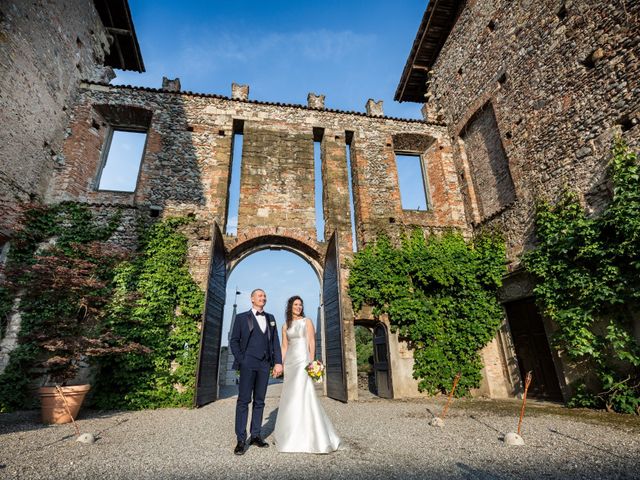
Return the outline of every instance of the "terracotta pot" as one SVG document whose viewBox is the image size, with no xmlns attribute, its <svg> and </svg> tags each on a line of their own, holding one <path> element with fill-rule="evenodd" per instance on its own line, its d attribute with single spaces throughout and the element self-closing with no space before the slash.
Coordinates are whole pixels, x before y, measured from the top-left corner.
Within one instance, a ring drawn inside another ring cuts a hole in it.
<svg viewBox="0 0 640 480">
<path fill-rule="evenodd" d="M 56 387 L 40 387 L 39 392 L 41 402 L 42 422 L 49 424 L 62 424 L 72 422 L 68 413 L 63 400 Z M 86 395 L 90 389 L 90 385 L 86 384 L 87 385 L 68 386 L 61 387 L 70 412 L 75 420 Z"/>
</svg>

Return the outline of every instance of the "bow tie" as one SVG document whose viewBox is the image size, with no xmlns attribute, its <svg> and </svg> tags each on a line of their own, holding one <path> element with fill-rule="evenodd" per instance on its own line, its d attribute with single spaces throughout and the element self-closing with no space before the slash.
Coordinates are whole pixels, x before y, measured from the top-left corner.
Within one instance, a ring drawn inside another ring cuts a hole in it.
<svg viewBox="0 0 640 480">
<path fill-rule="evenodd" d="M 265 316 L 265 315 L 264 311 L 260 312 L 256 312 L 255 315 L 258 316 Z"/>
</svg>

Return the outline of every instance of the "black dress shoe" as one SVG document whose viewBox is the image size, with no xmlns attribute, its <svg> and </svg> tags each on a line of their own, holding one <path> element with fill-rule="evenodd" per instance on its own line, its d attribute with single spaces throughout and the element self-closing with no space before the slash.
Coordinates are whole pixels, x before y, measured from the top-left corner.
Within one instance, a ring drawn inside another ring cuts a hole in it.
<svg viewBox="0 0 640 480">
<path fill-rule="evenodd" d="M 234 454 L 237 455 L 243 455 L 245 452 L 245 443 L 239 441 L 234 449 Z"/>
<path fill-rule="evenodd" d="M 251 437 L 249 444 L 249 445 L 253 445 L 257 446 L 261 448 L 269 447 L 269 444 L 259 437 Z"/>
</svg>

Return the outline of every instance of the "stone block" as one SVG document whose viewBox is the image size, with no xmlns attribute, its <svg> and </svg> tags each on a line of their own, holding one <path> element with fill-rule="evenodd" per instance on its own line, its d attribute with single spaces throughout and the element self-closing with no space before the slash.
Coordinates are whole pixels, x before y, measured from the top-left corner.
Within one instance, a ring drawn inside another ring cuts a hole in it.
<svg viewBox="0 0 640 480">
<path fill-rule="evenodd" d="M 244 85 L 238 84 L 234 82 L 232 85 L 232 98 L 236 100 L 248 100 L 249 96 L 249 85 Z"/>
</svg>

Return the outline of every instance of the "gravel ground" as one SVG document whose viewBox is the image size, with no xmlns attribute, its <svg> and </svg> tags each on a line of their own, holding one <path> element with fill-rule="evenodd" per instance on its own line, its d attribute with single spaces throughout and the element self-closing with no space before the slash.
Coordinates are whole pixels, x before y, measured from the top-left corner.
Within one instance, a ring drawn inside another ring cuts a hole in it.
<svg viewBox="0 0 640 480">
<path fill-rule="evenodd" d="M 579 478 L 640 478 L 640 419 L 636 417 L 585 411 L 568 410 L 551 404 L 529 402 L 522 432 L 526 446 L 509 447 L 500 440 L 505 433 L 517 429 L 518 401 L 456 400 L 450 409 L 443 430 L 428 426 L 433 413 L 441 411 L 444 399 L 388 400 L 373 398 L 346 404 L 323 398 L 322 402 L 343 441 L 343 449 L 328 455 L 279 454 L 273 446 L 266 449 L 250 448 L 243 457 L 233 456 L 235 397 L 229 397 L 197 410 L 175 409 L 135 412 L 83 412 L 78 422 L 81 431 L 94 433 L 99 438 L 93 446 L 76 443 L 71 425 L 45 426 L 38 423 L 38 412 L 30 411 L 0 415 L 0 478 L 31 479 L 182 479 L 226 478 L 293 479 L 307 478 L 332 479 L 396 478 L 401 479 L 445 478 L 468 479 Z M 280 387 L 272 384 L 269 388 L 263 430 L 264 437 L 272 443 Z"/>
</svg>

